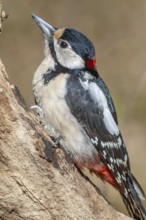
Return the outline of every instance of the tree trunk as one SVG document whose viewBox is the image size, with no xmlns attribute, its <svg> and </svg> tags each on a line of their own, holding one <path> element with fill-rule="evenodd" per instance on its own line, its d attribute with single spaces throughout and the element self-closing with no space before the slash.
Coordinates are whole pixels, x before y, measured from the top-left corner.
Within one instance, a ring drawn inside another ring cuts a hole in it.
<svg viewBox="0 0 146 220">
<path fill-rule="evenodd" d="M 3 65 L 0 61 L 0 173 L 0 219 L 3 220 L 58 220 L 92 220 L 103 219 L 101 220 L 131 219 L 117 212 L 112 208 L 89 182 L 80 174 L 67 155 L 66 156 L 61 148 L 56 147 L 46 131 L 41 126 L 38 119 L 28 108 L 17 87 L 9 83 L 7 74 Z"/>
</svg>

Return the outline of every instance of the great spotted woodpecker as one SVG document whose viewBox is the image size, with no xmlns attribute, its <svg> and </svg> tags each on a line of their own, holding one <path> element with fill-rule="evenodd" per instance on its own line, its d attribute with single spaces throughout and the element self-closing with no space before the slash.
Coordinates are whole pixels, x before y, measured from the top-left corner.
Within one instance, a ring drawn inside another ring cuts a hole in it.
<svg viewBox="0 0 146 220">
<path fill-rule="evenodd" d="M 134 177 L 131 172 L 129 159 L 125 144 L 118 126 L 117 116 L 111 96 L 107 87 L 97 72 L 96 67 L 95 49 L 91 41 L 83 34 L 71 28 L 55 28 L 40 18 L 35 15 L 31 15 L 41 29 L 45 38 L 45 51 L 46 57 L 35 72 L 33 80 L 33 90 L 36 102 L 36 107 L 38 110 L 45 126 L 53 137 L 58 140 L 63 147 L 72 157 L 77 167 L 82 171 L 86 168 L 93 174 L 108 182 L 118 190 L 121 195 L 130 215 L 138 220 L 145 219 L 146 214 L 146 210 L 143 205 L 140 198 L 145 198 L 145 194 L 137 181 Z"/>
</svg>

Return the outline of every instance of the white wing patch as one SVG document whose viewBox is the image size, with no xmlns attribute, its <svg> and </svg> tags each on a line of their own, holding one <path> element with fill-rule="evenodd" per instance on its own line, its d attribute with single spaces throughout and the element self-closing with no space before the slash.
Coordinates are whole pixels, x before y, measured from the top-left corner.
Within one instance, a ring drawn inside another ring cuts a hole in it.
<svg viewBox="0 0 146 220">
<path fill-rule="evenodd" d="M 105 96 L 102 91 L 98 86 L 96 83 L 92 82 L 91 81 L 88 85 L 88 89 L 90 94 L 91 94 L 92 99 L 99 105 L 97 106 L 103 110 L 103 117 L 104 115 L 103 120 L 105 125 L 110 134 L 114 135 L 118 135 L 119 134 L 119 130 L 117 125 L 109 109 L 107 101 Z M 87 89 L 87 86 L 86 87 Z"/>
<path fill-rule="evenodd" d="M 88 90 L 89 86 L 89 81 L 87 80 L 83 81 L 79 78 L 80 83 L 85 90 Z"/>
<path fill-rule="evenodd" d="M 116 124 L 110 111 L 108 107 L 105 107 L 104 110 L 103 115 L 104 113 L 104 117 L 103 120 L 106 127 L 109 132 L 113 135 L 118 135 L 119 134 L 119 130 Z"/>
</svg>

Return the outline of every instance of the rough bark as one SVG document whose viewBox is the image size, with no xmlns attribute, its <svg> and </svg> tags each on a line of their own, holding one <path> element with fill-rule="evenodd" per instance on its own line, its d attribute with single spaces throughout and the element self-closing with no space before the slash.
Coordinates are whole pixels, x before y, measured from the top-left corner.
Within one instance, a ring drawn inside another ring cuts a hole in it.
<svg viewBox="0 0 146 220">
<path fill-rule="evenodd" d="M 3 64 L 0 61 L 0 219 L 5 220 L 20 220 L 24 219 L 35 220 L 82 220 L 80 219 L 89 220 L 100 219 L 104 220 L 119 219 L 128 220 L 129 218 L 115 211 L 104 199 L 97 191 L 78 171 L 70 159 L 66 156 L 61 148 L 55 147 L 51 139 L 41 126 L 38 119 L 28 108 L 23 98 L 19 92 L 18 88 L 10 84 Z"/>
</svg>

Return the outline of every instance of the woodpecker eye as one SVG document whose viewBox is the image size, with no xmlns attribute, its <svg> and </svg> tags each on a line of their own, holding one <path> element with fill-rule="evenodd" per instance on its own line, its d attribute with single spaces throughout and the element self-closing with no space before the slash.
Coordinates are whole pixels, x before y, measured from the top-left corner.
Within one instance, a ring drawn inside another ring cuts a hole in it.
<svg viewBox="0 0 146 220">
<path fill-rule="evenodd" d="M 60 47 L 64 49 L 68 47 L 68 43 L 66 41 L 60 40 L 59 43 Z"/>
</svg>

